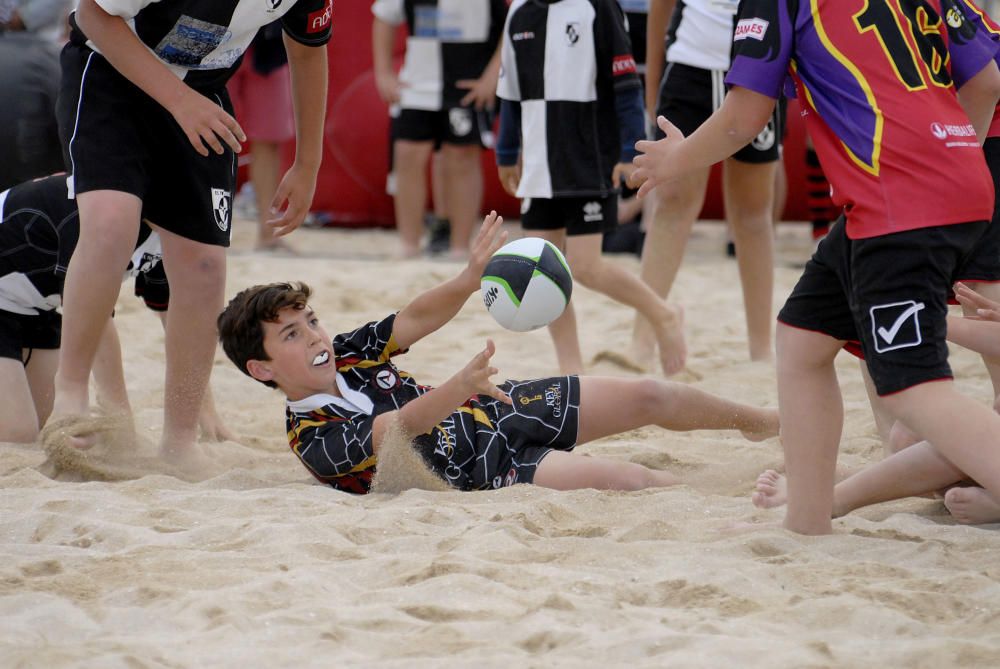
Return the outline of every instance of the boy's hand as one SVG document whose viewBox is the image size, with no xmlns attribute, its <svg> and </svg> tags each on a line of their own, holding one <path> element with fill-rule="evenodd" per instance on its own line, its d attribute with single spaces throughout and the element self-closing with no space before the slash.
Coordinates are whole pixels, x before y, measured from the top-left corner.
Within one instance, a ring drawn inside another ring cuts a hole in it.
<svg viewBox="0 0 1000 669">
<path fill-rule="evenodd" d="M 464 369 L 456 375 L 467 389 L 470 396 L 477 394 L 486 395 L 504 403 L 512 404 L 511 398 L 491 382 L 490 378 L 499 372 L 497 368 L 490 366 L 490 360 L 495 352 L 495 345 L 491 339 L 487 339 L 486 348 L 475 356 Z"/>
<path fill-rule="evenodd" d="M 237 153 L 241 152 L 241 143 L 246 141 L 246 135 L 237 121 L 220 106 L 184 85 L 186 90 L 169 111 L 185 133 L 195 150 L 202 156 L 209 156 L 209 149 L 220 155 L 224 153 L 223 142 Z"/>
<path fill-rule="evenodd" d="M 278 237 L 288 234 L 300 226 L 309 210 L 312 203 L 316 181 L 316 171 L 293 164 L 281 181 L 271 202 L 270 209 L 272 216 L 266 223 L 272 230 L 273 236 Z"/>
<path fill-rule="evenodd" d="M 517 191 L 521 176 L 521 167 L 519 162 L 517 165 L 507 166 L 498 166 L 498 177 L 505 191 L 513 197 L 517 197 Z"/>
<path fill-rule="evenodd" d="M 479 288 L 483 271 L 492 256 L 507 241 L 508 232 L 502 229 L 503 219 L 495 211 L 491 211 L 484 219 L 479 231 L 472 245 L 468 262 L 463 272 L 465 279 L 468 283 L 470 293 Z"/>
<path fill-rule="evenodd" d="M 954 287 L 956 298 L 961 305 L 967 309 L 974 311 L 976 315 L 974 318 L 1000 322 L 1000 303 L 989 299 L 981 295 L 962 283 L 956 283 Z"/>
<path fill-rule="evenodd" d="M 463 107 L 472 105 L 477 111 L 494 107 L 498 80 L 498 72 L 488 67 L 478 79 L 457 80 L 455 84 L 457 88 L 470 91 L 461 99 L 460 103 Z"/>
<path fill-rule="evenodd" d="M 659 116 L 656 123 L 666 135 L 663 139 L 656 141 L 642 140 L 636 143 L 635 148 L 641 153 L 633 161 L 636 167 L 629 185 L 633 188 L 639 186 L 638 196 L 642 198 L 659 184 L 673 180 L 682 175 L 674 173 L 677 161 L 673 158 L 678 146 L 684 139 L 683 133 L 663 116 Z"/>
<path fill-rule="evenodd" d="M 631 180 L 635 170 L 635 166 L 629 162 L 620 163 L 615 164 L 612 174 L 612 184 L 614 188 L 619 188 L 623 182 L 631 187 Z"/>
<path fill-rule="evenodd" d="M 390 105 L 398 103 L 400 99 L 402 85 L 394 71 L 388 73 L 376 74 L 375 81 L 376 87 L 381 98 L 385 102 Z"/>
</svg>

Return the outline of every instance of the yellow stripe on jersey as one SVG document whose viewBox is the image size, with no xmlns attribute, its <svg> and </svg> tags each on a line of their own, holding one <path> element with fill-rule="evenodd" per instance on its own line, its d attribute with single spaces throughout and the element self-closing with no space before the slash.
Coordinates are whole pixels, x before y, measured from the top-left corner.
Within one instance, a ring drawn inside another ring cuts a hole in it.
<svg viewBox="0 0 1000 669">
<path fill-rule="evenodd" d="M 480 423 L 491 429 L 495 429 L 487 414 L 482 409 L 465 407 L 464 406 L 459 408 L 460 412 L 470 413 L 476 422 Z"/>
<path fill-rule="evenodd" d="M 856 155 L 844 141 L 840 141 L 851 160 L 866 172 L 874 176 L 879 176 L 880 168 L 881 143 L 884 126 L 884 120 L 883 113 L 879 107 L 868 81 L 856 66 L 840 52 L 830 39 L 825 29 L 820 13 L 818 0 L 810 0 L 811 11 L 815 28 L 821 41 L 829 53 L 849 71 L 862 89 L 875 116 L 875 131 L 872 138 L 873 144 L 872 159 L 870 164 Z M 811 94 L 805 89 L 811 105 L 819 113 L 818 109 L 813 102 Z"/>
</svg>

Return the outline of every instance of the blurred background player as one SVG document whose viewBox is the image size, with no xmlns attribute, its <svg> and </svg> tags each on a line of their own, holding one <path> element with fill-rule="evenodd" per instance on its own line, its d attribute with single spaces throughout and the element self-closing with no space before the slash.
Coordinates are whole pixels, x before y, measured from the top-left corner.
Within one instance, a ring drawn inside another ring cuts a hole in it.
<svg viewBox="0 0 1000 669">
<path fill-rule="evenodd" d="M 681 312 L 666 303 L 633 273 L 601 257 L 602 234 L 617 225 L 617 184 L 630 173 L 635 141 L 644 136 L 640 88 L 621 9 L 613 0 L 586 2 L 534 2 L 516 0 L 511 6 L 503 36 L 502 72 L 497 93 L 501 99 L 500 129 L 496 151 L 500 181 L 507 192 L 522 199 L 522 227 L 527 234 L 545 238 L 564 250 L 575 280 L 637 310 L 652 323 L 659 348 L 659 361 L 664 374 L 671 375 L 683 369 L 686 354 Z M 549 327 L 562 373 L 579 373 L 584 370 L 573 303 Z"/>
<path fill-rule="evenodd" d="M 467 254 L 474 224 L 479 216 L 483 190 L 480 150 L 492 142 L 489 116 L 485 113 L 494 103 L 499 66 L 499 39 L 507 9 L 506 0 L 376 0 L 372 7 L 374 18 L 372 32 L 373 65 L 379 94 L 388 105 L 399 105 L 398 115 L 392 120 L 395 219 L 404 258 L 420 254 L 427 186 L 427 164 L 433 152 L 440 147 L 440 182 L 434 190 L 445 201 L 441 207 L 435 201 L 435 210 L 450 222 L 450 255 L 461 259 Z M 397 77 L 392 60 L 397 25 L 405 23 L 408 30 L 404 63 Z M 435 232 L 439 241 L 443 232 Z"/>
<path fill-rule="evenodd" d="M 720 105 L 727 92 L 723 81 L 730 66 L 730 54 L 738 0 L 651 0 L 648 22 L 646 100 L 650 117 L 664 115 L 686 135 L 693 133 Z M 782 125 L 780 105 L 766 127 L 746 146 L 741 148 L 724 162 L 723 189 L 726 216 L 731 226 L 743 292 L 750 360 L 772 359 L 773 283 L 773 224 L 776 175 L 779 165 Z M 703 206 L 711 168 L 692 170 L 684 179 L 657 188 L 656 206 L 644 245 L 641 275 L 657 294 L 667 298 L 680 267 L 691 230 Z M 636 360 L 648 359 L 655 343 L 648 324 L 637 317 L 633 339 L 633 355 Z M 656 138 L 663 136 L 657 127 Z"/>
</svg>

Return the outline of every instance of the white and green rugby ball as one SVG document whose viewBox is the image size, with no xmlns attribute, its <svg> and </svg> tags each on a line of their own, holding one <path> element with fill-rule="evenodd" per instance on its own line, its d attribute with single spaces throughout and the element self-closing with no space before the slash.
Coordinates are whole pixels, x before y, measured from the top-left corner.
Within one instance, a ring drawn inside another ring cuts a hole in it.
<svg viewBox="0 0 1000 669">
<path fill-rule="evenodd" d="M 533 330 L 547 325 L 560 316 L 569 302 L 573 285 L 571 271 L 561 251 L 547 240 L 534 237 L 526 237 L 506 244 L 495 253 L 485 267 L 481 280 L 481 293 L 487 310 L 500 325 L 507 329 L 520 332 Z"/>
</svg>

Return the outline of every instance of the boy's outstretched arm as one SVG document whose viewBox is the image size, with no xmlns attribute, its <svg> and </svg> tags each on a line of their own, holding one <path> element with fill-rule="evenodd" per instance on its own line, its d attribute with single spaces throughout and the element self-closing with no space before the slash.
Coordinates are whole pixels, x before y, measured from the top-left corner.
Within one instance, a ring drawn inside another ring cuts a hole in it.
<svg viewBox="0 0 1000 669">
<path fill-rule="evenodd" d="M 487 395 L 505 403 L 511 404 L 510 397 L 495 386 L 490 378 L 499 372 L 489 364 L 495 352 L 495 346 L 492 340 L 488 340 L 485 349 L 477 354 L 466 366 L 440 386 L 405 405 L 397 411 L 379 415 L 373 423 L 373 446 L 376 453 L 390 425 L 397 419 L 404 433 L 411 436 L 425 433 L 446 418 L 475 395 Z"/>
<path fill-rule="evenodd" d="M 393 337 L 400 349 L 406 349 L 424 337 L 440 328 L 454 317 L 466 302 L 470 294 L 479 288 L 482 272 L 490 258 L 506 241 L 507 234 L 502 229 L 503 220 L 493 210 L 485 219 L 473 244 L 468 263 L 458 275 L 421 294 L 401 310 L 396 317 L 393 328 Z"/>
<path fill-rule="evenodd" d="M 958 91 L 958 100 L 974 125 L 980 143 L 984 142 L 995 112 L 1000 91 L 1000 71 L 994 61 L 990 61 L 980 72 L 967 81 Z"/>
<path fill-rule="evenodd" d="M 673 181 L 687 174 L 690 170 L 708 167 L 727 158 L 754 139 L 768 122 L 776 104 L 775 99 L 740 86 L 734 86 L 726 96 L 721 107 L 688 138 L 664 117 L 657 117 L 658 126 L 666 133 L 666 137 L 658 141 L 639 141 L 635 147 L 641 154 L 634 159 L 636 169 L 629 184 L 632 188 L 641 185 L 638 195 L 643 196 L 661 183 Z"/>
<path fill-rule="evenodd" d="M 224 142 L 237 153 L 241 151 L 241 142 L 247 141 L 245 134 L 235 119 L 216 104 L 192 89 L 171 72 L 150 50 L 146 48 L 121 17 L 109 14 L 92 0 L 81 0 L 77 9 L 76 17 L 79 27 L 98 47 L 103 55 L 115 69 L 164 107 L 176 120 L 197 152 L 206 157 L 210 149 L 221 156 Z"/>
</svg>

